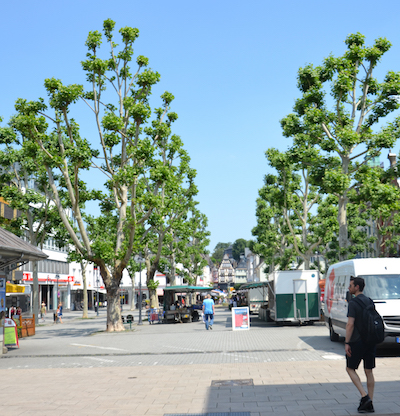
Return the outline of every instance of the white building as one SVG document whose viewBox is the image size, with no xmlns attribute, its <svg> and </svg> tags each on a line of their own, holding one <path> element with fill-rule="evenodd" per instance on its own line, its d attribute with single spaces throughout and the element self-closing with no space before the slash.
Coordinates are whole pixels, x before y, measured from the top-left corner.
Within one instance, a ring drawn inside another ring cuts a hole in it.
<svg viewBox="0 0 400 416">
<path fill-rule="evenodd" d="M 268 281 L 268 276 L 264 271 L 265 267 L 265 263 L 261 259 L 259 255 L 252 253 L 249 248 L 245 248 L 245 256 L 247 260 L 247 282 L 251 283 L 255 282 Z"/>
<path fill-rule="evenodd" d="M 218 283 L 219 287 L 221 290 L 225 290 L 231 285 L 234 283 L 235 271 L 229 259 L 229 258 L 228 254 L 225 254 L 218 270 Z"/>
<path fill-rule="evenodd" d="M 234 283 L 237 284 L 243 284 L 247 283 L 247 261 L 245 256 L 244 255 L 240 255 L 240 259 L 238 264 L 235 270 L 235 276 Z"/>
</svg>

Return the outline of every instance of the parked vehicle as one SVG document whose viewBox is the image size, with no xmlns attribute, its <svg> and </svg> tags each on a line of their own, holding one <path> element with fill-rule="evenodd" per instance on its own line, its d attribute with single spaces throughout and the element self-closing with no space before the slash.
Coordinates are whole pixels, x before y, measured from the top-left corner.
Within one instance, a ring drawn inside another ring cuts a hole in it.
<svg viewBox="0 0 400 416">
<path fill-rule="evenodd" d="M 257 282 L 253 283 L 245 284 L 240 287 L 241 290 L 246 290 L 245 292 L 246 300 L 246 304 L 249 308 L 249 314 L 254 314 L 252 313 L 258 314 L 261 306 L 268 304 L 268 293 L 267 282 Z"/>
<path fill-rule="evenodd" d="M 400 342 L 400 258 L 367 258 L 365 259 L 355 259 L 342 262 L 330 266 L 326 275 L 324 306 L 324 318 L 330 332 L 330 339 L 333 341 L 338 341 L 340 336 L 344 337 L 347 320 L 348 301 L 351 296 L 348 291 L 351 276 L 364 278 L 366 284 L 363 293 L 374 301 L 376 310 L 383 317 L 385 328 L 385 337 L 395 337 L 392 341 Z"/>
<path fill-rule="evenodd" d="M 268 284 L 269 292 L 268 297 L 269 301 L 268 310 L 269 319 L 278 323 L 288 322 L 311 323 L 320 320 L 320 303 L 319 272 L 316 270 L 292 270 L 290 271 L 277 271 L 270 274 L 268 280 Z"/>
</svg>

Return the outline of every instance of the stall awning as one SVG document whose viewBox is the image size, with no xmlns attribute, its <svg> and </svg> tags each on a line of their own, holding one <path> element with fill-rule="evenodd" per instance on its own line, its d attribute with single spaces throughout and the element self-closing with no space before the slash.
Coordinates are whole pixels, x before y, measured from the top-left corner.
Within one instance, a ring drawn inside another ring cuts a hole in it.
<svg viewBox="0 0 400 416">
<path fill-rule="evenodd" d="M 178 293 L 198 292 L 210 291 L 214 288 L 210 287 L 196 286 L 190 286 L 182 285 L 180 286 L 169 286 L 164 288 L 163 290 L 166 291 L 170 291 Z"/>
<path fill-rule="evenodd" d="M 270 285 L 268 281 L 263 281 L 265 282 L 260 282 L 250 283 L 244 284 L 240 286 L 240 289 L 245 289 L 256 288 Z"/>
<path fill-rule="evenodd" d="M 6 282 L 6 293 L 24 293 L 25 291 L 25 286 L 22 285 L 12 284 L 8 282 Z"/>
</svg>

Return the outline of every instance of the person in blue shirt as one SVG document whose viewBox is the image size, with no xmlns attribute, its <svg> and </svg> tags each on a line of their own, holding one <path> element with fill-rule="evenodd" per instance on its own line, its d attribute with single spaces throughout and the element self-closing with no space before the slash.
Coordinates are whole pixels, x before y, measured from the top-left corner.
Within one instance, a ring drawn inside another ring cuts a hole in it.
<svg viewBox="0 0 400 416">
<path fill-rule="evenodd" d="M 204 300 L 202 310 L 203 310 L 205 325 L 207 330 L 211 329 L 212 330 L 213 321 L 214 319 L 215 307 L 213 299 L 212 299 L 210 294 L 208 294 Z"/>
</svg>

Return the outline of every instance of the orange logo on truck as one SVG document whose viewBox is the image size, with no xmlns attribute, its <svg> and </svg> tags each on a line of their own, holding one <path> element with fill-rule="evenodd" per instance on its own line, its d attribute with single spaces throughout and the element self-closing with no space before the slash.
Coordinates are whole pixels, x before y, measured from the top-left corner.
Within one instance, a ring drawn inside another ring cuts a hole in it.
<svg viewBox="0 0 400 416">
<path fill-rule="evenodd" d="M 328 286 L 325 291 L 327 293 L 325 294 L 327 307 L 329 312 L 331 311 L 332 303 L 332 299 L 334 295 L 334 284 L 333 284 L 335 277 L 335 273 L 333 269 L 330 275 L 329 274 Z"/>
</svg>

